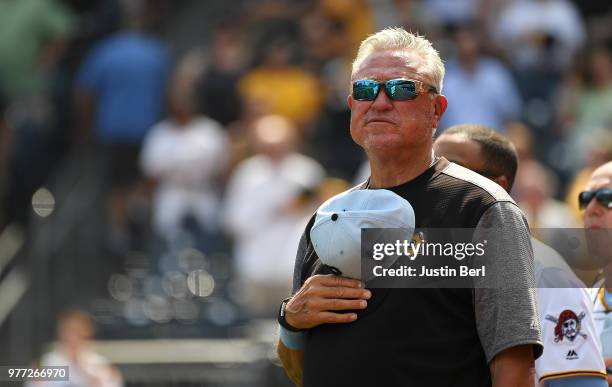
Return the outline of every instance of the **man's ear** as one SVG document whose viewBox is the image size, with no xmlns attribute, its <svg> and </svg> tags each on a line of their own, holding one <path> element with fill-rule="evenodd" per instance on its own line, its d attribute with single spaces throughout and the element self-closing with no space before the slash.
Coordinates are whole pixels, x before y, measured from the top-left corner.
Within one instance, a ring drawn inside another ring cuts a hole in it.
<svg viewBox="0 0 612 387">
<path fill-rule="evenodd" d="M 491 179 L 494 181 L 508 192 L 509 192 L 509 184 L 510 184 L 508 179 L 505 175 L 501 175 L 493 178 Z"/>
<path fill-rule="evenodd" d="M 447 98 L 443 95 L 442 96 L 441 94 L 436 96 L 434 104 L 435 112 L 435 119 L 436 127 L 438 127 L 439 122 L 443 114 L 447 108 L 448 104 Z"/>
<path fill-rule="evenodd" d="M 352 109 L 353 99 L 353 98 L 351 94 L 350 93 L 347 97 L 347 102 L 350 109 Z"/>
</svg>

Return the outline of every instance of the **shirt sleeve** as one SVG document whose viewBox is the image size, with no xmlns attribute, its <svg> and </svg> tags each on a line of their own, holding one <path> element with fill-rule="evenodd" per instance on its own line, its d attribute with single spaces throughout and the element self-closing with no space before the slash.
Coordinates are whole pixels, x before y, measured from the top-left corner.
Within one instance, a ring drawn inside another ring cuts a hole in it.
<svg viewBox="0 0 612 387">
<path fill-rule="evenodd" d="M 542 355 L 536 362 L 536 373 L 539 381 L 552 380 L 560 377 L 581 376 L 593 376 L 601 378 L 606 378 L 605 366 L 602 358 L 600 341 L 596 330 L 588 292 L 583 287 L 577 287 L 575 281 L 566 273 L 557 269 L 545 270 L 542 275 L 544 279 L 538 283 L 537 297 L 542 329 L 542 336 L 544 344 L 544 351 Z M 550 281 L 551 276 L 554 285 L 567 284 L 568 288 L 550 288 L 544 287 Z"/>
<path fill-rule="evenodd" d="M 474 291 L 474 306 L 478 333 L 488 362 L 503 350 L 520 345 L 533 345 L 535 358 L 539 357 L 542 352 L 541 330 L 537 311 L 533 259 L 533 254 L 528 226 L 521 212 L 513 202 L 497 202 L 487 209 L 478 223 L 474 235 L 474 240 L 486 242 L 487 277 L 484 283 L 476 283 Z"/>
</svg>

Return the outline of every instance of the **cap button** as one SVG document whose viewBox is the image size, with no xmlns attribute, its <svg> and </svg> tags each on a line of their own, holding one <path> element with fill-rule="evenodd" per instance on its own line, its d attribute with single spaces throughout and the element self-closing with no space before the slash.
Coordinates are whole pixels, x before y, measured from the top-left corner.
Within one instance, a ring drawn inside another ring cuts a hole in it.
<svg viewBox="0 0 612 387">
<path fill-rule="evenodd" d="M 331 219 L 332 221 L 336 221 L 338 218 L 338 214 L 335 213 L 331 215 Z"/>
</svg>

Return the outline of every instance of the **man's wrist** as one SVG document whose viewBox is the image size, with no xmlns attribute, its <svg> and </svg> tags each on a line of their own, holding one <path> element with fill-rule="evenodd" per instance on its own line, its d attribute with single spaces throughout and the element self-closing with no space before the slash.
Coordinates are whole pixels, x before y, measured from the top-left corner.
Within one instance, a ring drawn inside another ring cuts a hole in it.
<svg viewBox="0 0 612 387">
<path fill-rule="evenodd" d="M 287 320 L 286 310 L 286 306 L 290 299 L 291 298 L 285 298 L 281 303 L 279 310 L 278 317 L 278 321 L 281 327 L 282 327 L 288 331 L 293 332 L 301 332 L 305 329 L 301 329 L 294 326 L 290 324 Z"/>
<path fill-rule="evenodd" d="M 298 332 L 290 331 L 286 329 L 282 326 L 279 326 L 279 338 L 284 345 L 289 349 L 295 351 L 304 350 L 305 346 L 306 338 L 306 331 L 302 331 Z"/>
</svg>

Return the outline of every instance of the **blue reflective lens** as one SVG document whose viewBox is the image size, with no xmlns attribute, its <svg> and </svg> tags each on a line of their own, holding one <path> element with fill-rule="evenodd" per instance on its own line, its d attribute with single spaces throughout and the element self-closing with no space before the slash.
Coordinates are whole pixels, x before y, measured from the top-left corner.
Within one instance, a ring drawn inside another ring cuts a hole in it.
<svg viewBox="0 0 612 387">
<path fill-rule="evenodd" d="M 352 95 L 355 100 L 366 101 L 372 101 L 377 97 L 381 87 L 384 87 L 386 93 L 391 100 L 411 100 L 416 98 L 418 94 L 415 82 L 411 80 L 397 79 L 383 82 L 379 82 L 374 80 L 359 80 L 354 82 Z"/>
</svg>

